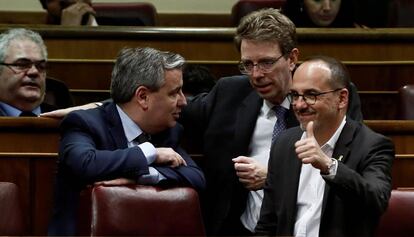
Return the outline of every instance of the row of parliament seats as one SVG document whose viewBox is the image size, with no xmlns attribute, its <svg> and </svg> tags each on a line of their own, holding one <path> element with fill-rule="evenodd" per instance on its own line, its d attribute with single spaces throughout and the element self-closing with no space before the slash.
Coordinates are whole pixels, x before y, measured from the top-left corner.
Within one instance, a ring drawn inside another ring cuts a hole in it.
<svg viewBox="0 0 414 237">
<path fill-rule="evenodd" d="M 97 20 L 100 25 L 131 26 L 154 26 L 158 25 L 158 16 L 157 11 L 153 4 L 146 2 L 136 2 L 124 3 L 113 2 L 109 3 L 91 3 L 97 14 L 96 16 Z M 231 25 L 236 26 L 242 17 L 253 11 L 263 8 L 272 8 L 281 9 L 286 4 L 286 0 L 239 0 L 232 7 L 230 15 Z M 392 0 L 389 5 L 389 18 L 387 26 L 392 27 L 409 27 L 414 26 L 414 20 L 410 13 L 414 8 L 414 4 L 409 0 Z"/>
<path fill-rule="evenodd" d="M 53 181 L 55 177 L 59 136 L 58 126 L 61 120 L 46 118 L 15 118 L 1 117 L 0 122 L 0 181 L 15 183 L 19 189 L 21 205 L 24 212 L 24 223 L 26 223 L 26 230 L 25 235 L 45 235 L 53 201 Z M 393 165 L 392 176 L 393 189 L 414 187 L 414 148 L 412 145 L 414 141 L 414 121 L 408 120 L 369 120 L 364 122 L 375 131 L 390 137 L 394 141 L 396 152 L 396 158 Z M 189 151 L 196 162 L 203 158 L 201 154 L 188 147 L 184 147 Z M 87 208 L 81 208 L 86 211 L 85 217 L 97 212 Z M 81 230 L 89 231 L 87 226 Z M 26 141 L 24 146 L 21 145 L 22 141 Z M 132 189 L 122 189 L 127 191 Z M 132 190 L 134 193 L 139 191 Z"/>
<path fill-rule="evenodd" d="M 131 185 L 127 186 L 102 186 L 90 187 L 82 191 L 79 211 L 78 228 L 78 235 L 85 236 L 205 236 L 204 224 L 203 224 L 198 194 L 194 189 L 183 187 L 163 188 L 151 186 Z M 414 232 L 412 221 L 414 217 L 414 188 L 393 189 L 388 207 L 381 219 L 375 235 L 377 237 L 395 237 L 412 236 Z M 16 184 L 5 182 L 0 182 L 0 200 L 2 204 L 0 210 L 2 214 L 0 218 L 0 235 L 23 235 L 28 234 L 22 217 L 26 214 L 19 201 L 19 190 Z"/>
<path fill-rule="evenodd" d="M 414 27 L 414 17 L 412 14 L 414 11 L 414 2 L 411 0 L 390 0 L 389 2 L 385 1 L 379 2 L 379 4 L 387 3 L 387 6 L 380 6 L 388 9 L 387 16 L 382 16 L 388 18 L 388 19 L 383 22 L 385 23 L 383 27 Z M 233 26 L 237 26 L 241 18 L 251 12 L 259 9 L 266 8 L 271 8 L 282 9 L 285 5 L 288 0 L 238 0 L 233 6 L 231 12 L 231 21 Z M 368 8 L 355 3 L 355 13 L 363 12 L 364 15 L 368 15 L 371 14 L 367 11 L 378 11 L 379 6 L 375 6 L 372 1 L 372 5 L 369 10 Z"/>
<path fill-rule="evenodd" d="M 198 27 L 232 27 L 238 24 L 241 17 L 252 11 L 266 7 L 281 8 L 286 2 L 286 0 L 238 0 L 232 7 L 231 12 L 227 13 L 159 13 L 153 4 L 146 2 L 140 1 L 125 3 L 120 3 L 115 1 L 109 2 L 93 2 L 93 6 L 97 13 L 97 18 L 100 25 L 131 26 L 168 26 L 181 27 L 185 26 Z M 409 27 L 414 26 L 414 18 L 412 14 L 414 7 L 413 1 L 409 0 L 391 0 L 387 1 L 381 1 L 376 6 L 374 1 L 369 1 L 356 4 L 356 14 L 366 22 L 366 18 L 374 18 L 367 21 L 372 22 L 379 18 L 387 18 L 385 19 L 378 19 L 382 22 L 379 26 L 374 22 L 373 24 L 377 27 Z M 0 23 L 23 24 L 45 24 L 49 21 L 46 12 L 13 12 L 5 11 L 0 13 Z M 381 9 L 380 13 L 371 13 L 379 10 Z"/>
</svg>

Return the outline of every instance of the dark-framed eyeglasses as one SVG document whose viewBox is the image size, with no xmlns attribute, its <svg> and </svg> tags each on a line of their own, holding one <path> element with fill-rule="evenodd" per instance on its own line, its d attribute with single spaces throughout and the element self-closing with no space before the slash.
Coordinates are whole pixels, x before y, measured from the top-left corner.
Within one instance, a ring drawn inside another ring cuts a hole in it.
<svg viewBox="0 0 414 237">
<path fill-rule="evenodd" d="M 314 105 L 316 103 L 318 96 L 326 94 L 335 92 L 344 89 L 342 88 L 338 88 L 333 90 L 322 92 L 317 93 L 315 92 L 310 92 L 302 94 L 300 94 L 296 92 L 290 92 L 287 97 L 289 101 L 292 105 L 296 104 L 300 97 L 302 97 L 302 98 L 306 104 L 310 105 Z"/>
<path fill-rule="evenodd" d="M 241 73 L 247 75 L 251 75 L 253 72 L 255 66 L 263 73 L 269 73 L 273 71 L 277 62 L 284 56 L 287 54 L 283 54 L 276 58 L 268 58 L 259 60 L 256 64 L 251 61 L 247 61 L 249 60 L 239 62 L 238 67 Z"/>
<path fill-rule="evenodd" d="M 13 63 L 9 63 L 1 62 L 0 65 L 3 65 L 9 67 L 13 72 L 17 74 L 18 73 L 26 72 L 32 68 L 34 65 L 40 73 L 44 73 L 46 71 L 47 67 L 47 62 L 46 60 L 34 61 L 29 60 L 31 59 L 22 58 L 24 59 L 20 59 Z"/>
</svg>

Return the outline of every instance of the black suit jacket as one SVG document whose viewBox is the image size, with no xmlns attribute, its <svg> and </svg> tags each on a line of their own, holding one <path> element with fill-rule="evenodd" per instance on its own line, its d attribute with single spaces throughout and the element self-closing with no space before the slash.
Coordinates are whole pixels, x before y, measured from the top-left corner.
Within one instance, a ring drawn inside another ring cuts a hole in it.
<svg viewBox="0 0 414 237">
<path fill-rule="evenodd" d="M 392 142 L 387 138 L 374 132 L 361 123 L 348 119 L 340 135 L 333 152 L 333 158 L 343 157 L 338 163 L 337 174 L 333 180 L 324 179 L 326 183 L 324 195 L 319 236 L 372 236 L 380 216 L 386 209 L 391 192 L 391 169 L 394 156 L 394 148 Z M 273 144 L 271 151 L 260 219 L 256 228 L 256 234 L 263 235 L 291 236 L 293 233 L 297 210 L 297 194 L 301 169 L 301 164 L 295 152 L 294 143 L 300 139 L 304 131 L 297 127 L 284 131 Z"/>
<path fill-rule="evenodd" d="M 96 109 L 75 111 L 67 115 L 61 123 L 61 137 L 57 178 L 55 190 L 55 206 L 52 219 L 49 228 L 49 235 L 76 235 L 76 222 L 79 193 L 84 187 L 97 181 L 108 180 L 123 177 L 137 180 L 141 176 L 149 173 L 147 161 L 141 149 L 137 146 L 128 148 L 127 142 L 118 112 L 114 103 L 110 102 Z M 185 151 L 178 146 L 182 130 L 181 124 L 176 126 L 161 133 L 152 135 L 152 142 L 157 147 L 171 147 L 186 160 L 187 166 L 181 166 L 177 168 L 172 168 L 168 166 L 152 166 L 168 179 L 161 181 L 166 184 L 191 186 L 198 190 L 203 190 L 205 185 L 203 173 Z"/>
<path fill-rule="evenodd" d="M 184 109 L 181 116 L 181 121 L 184 126 L 187 140 L 191 147 L 197 147 L 204 155 L 201 165 L 205 174 L 207 182 L 207 189 L 203 198 L 203 206 L 205 223 L 207 233 L 211 235 L 234 235 L 234 231 L 239 222 L 240 217 L 245 209 L 248 191 L 237 179 L 232 159 L 241 155 L 246 156 L 250 154 L 249 147 L 259 113 L 264 101 L 251 86 L 247 76 L 233 76 L 220 79 L 209 94 L 205 93 L 195 97 Z M 359 98 L 355 86 L 351 87 L 350 116 L 362 121 Z M 287 117 L 287 126 L 291 127 L 299 125 L 291 109 Z"/>
</svg>

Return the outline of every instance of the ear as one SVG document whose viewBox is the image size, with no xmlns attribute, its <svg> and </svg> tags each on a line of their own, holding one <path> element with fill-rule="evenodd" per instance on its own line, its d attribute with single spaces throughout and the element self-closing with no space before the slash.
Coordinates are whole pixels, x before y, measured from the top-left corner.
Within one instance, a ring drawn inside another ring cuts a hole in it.
<svg viewBox="0 0 414 237">
<path fill-rule="evenodd" d="M 148 88 L 144 86 L 140 86 L 136 89 L 135 93 L 135 97 L 134 95 L 135 100 L 140 107 L 144 110 L 146 110 L 148 109 L 148 105 L 149 97 L 150 92 Z"/>
<path fill-rule="evenodd" d="M 348 104 L 348 101 L 349 93 L 348 89 L 344 88 L 339 91 L 339 105 L 338 105 L 340 109 L 342 109 L 347 108 Z"/>
<path fill-rule="evenodd" d="M 299 54 L 299 50 L 298 48 L 294 48 L 294 50 L 293 48 L 289 55 L 289 68 L 292 73 L 295 69 L 298 62 Z"/>
</svg>

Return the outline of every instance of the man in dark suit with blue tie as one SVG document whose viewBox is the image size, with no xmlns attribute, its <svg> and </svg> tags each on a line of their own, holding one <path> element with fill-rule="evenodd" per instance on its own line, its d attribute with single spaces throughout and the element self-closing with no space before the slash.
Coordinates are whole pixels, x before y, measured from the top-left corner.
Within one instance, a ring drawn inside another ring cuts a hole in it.
<svg viewBox="0 0 414 237">
<path fill-rule="evenodd" d="M 111 83 L 111 96 L 114 102 L 109 102 L 95 109 L 76 111 L 68 114 L 61 123 L 61 138 L 56 188 L 55 206 L 49 229 L 49 235 L 76 235 L 76 225 L 77 207 L 80 191 L 89 184 L 120 184 L 133 183 L 154 185 L 165 184 L 190 186 L 198 190 L 204 189 L 205 183 L 203 173 L 185 151 L 179 147 L 182 128 L 176 121 L 181 111 L 182 107 L 186 105 L 186 99 L 182 92 L 182 67 L 185 61 L 180 55 L 168 52 L 163 52 L 150 48 L 126 48 L 121 51 L 113 68 Z"/>
<path fill-rule="evenodd" d="M 256 229 L 256 234 L 268 236 L 373 236 L 381 215 L 386 209 L 391 193 L 391 169 L 394 157 L 394 147 L 390 139 L 374 132 L 362 123 L 354 120 L 346 115 L 349 101 L 349 76 L 343 65 L 338 61 L 330 57 L 318 56 L 304 61 L 295 72 L 291 89 L 288 97 L 296 116 L 300 123 L 300 127 L 291 128 L 281 133 L 272 146 L 260 217 Z"/>
</svg>

